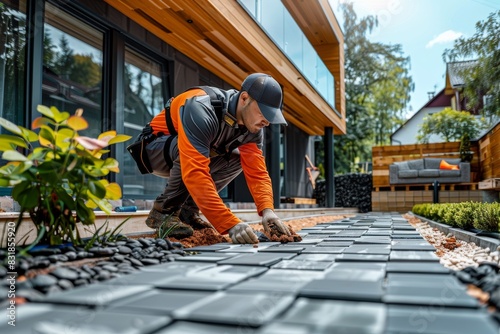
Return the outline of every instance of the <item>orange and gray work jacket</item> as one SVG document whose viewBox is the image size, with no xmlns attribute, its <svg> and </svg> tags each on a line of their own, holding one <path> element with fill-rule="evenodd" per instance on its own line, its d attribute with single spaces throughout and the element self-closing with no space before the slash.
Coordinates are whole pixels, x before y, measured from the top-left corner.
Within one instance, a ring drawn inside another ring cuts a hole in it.
<svg viewBox="0 0 500 334">
<path fill-rule="evenodd" d="M 233 90 L 226 91 L 211 87 L 222 100 L 223 112 L 227 113 L 232 122 L 225 121 L 223 117 L 218 117 L 208 94 L 201 88 L 191 89 L 175 97 L 170 103 L 170 114 L 171 124 L 177 133 L 182 179 L 189 193 L 201 211 L 219 233 L 224 234 L 235 225 L 241 222 L 225 205 L 218 194 L 215 184 L 211 177 L 209 168 L 210 158 L 231 153 L 235 148 L 239 149 L 242 168 L 248 186 L 260 215 L 265 208 L 274 208 L 271 181 L 265 164 L 265 160 L 262 152 L 263 130 L 253 134 L 236 123 L 236 108 L 240 92 Z M 154 117 L 150 124 L 154 133 L 170 134 L 166 121 L 166 109 Z"/>
</svg>

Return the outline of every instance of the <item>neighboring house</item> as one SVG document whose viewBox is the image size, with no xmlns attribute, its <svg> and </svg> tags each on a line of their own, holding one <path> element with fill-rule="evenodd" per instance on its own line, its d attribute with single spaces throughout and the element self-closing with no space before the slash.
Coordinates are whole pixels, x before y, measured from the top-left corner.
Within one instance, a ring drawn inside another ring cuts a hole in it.
<svg viewBox="0 0 500 334">
<path fill-rule="evenodd" d="M 436 113 L 441 111 L 447 107 L 460 111 L 467 110 L 466 106 L 466 100 L 463 95 L 463 90 L 465 82 L 461 74 L 461 70 L 469 68 L 475 65 L 478 61 L 463 61 L 447 63 L 446 78 L 446 86 L 438 93 L 391 135 L 391 145 L 401 145 L 418 143 L 416 137 L 425 117 L 430 114 Z M 431 135 L 428 142 L 431 143 L 443 142 L 444 140 L 440 135 Z M 467 111 L 477 115 L 477 111 L 483 106 L 481 105 L 472 110 Z"/>
<path fill-rule="evenodd" d="M 463 94 L 463 89 L 465 85 L 465 81 L 461 72 L 461 71 L 469 69 L 473 67 L 478 63 L 475 59 L 470 61 L 464 61 L 447 63 L 446 77 L 446 81 L 445 94 L 450 97 L 450 105 L 452 109 L 459 111 L 466 110 L 473 114 L 477 114 L 479 110 L 483 107 L 482 104 L 477 106 L 472 110 L 468 110 L 466 106 L 467 101 Z"/>
<path fill-rule="evenodd" d="M 146 122 L 163 109 L 166 100 L 193 86 L 206 85 L 239 89 L 242 81 L 251 72 L 264 72 L 273 75 L 282 86 L 284 94 L 283 108 L 288 127 L 273 126 L 266 130 L 264 151 L 272 179 L 275 197 L 305 197 L 307 182 L 305 154 L 314 159 L 314 136 L 323 135 L 328 139 L 346 133 L 345 106 L 343 33 L 327 0 L 296 1 L 292 0 L 241 0 L 219 1 L 167 0 L 34 0 L 30 1 L 0 0 L 0 16 L 4 41 L 0 49 L 0 116 L 29 128 L 33 118 L 37 117 L 36 108 L 38 104 L 52 105 L 72 113 L 80 106 L 92 127 L 85 134 L 95 136 L 102 131 L 113 129 L 136 137 Z M 165 181 L 150 175 L 141 175 L 122 144 L 110 153 L 119 161 L 121 173 L 114 176 L 123 189 L 123 197 L 127 199 L 153 199 L 164 189 Z M 222 195 L 227 202 L 251 201 L 249 193 L 244 191 L 245 179 L 241 177 L 228 187 Z M 333 151 L 326 157 L 331 163 L 325 174 L 333 175 Z"/>
<path fill-rule="evenodd" d="M 445 108 L 450 106 L 450 100 L 449 96 L 445 95 L 445 89 L 443 89 L 438 93 L 410 118 L 391 135 L 391 145 L 400 145 L 413 144 L 417 142 L 416 138 L 420 127 L 423 122 L 423 120 L 427 115 L 439 112 Z M 440 142 L 442 141 L 441 136 L 433 135 L 429 139 L 429 143 Z"/>
</svg>

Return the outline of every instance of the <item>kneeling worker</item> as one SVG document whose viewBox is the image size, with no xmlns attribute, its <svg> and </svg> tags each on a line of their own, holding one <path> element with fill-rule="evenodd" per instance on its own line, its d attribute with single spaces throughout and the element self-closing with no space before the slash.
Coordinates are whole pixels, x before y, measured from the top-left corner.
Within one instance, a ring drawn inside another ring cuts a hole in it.
<svg viewBox="0 0 500 334">
<path fill-rule="evenodd" d="M 274 212 L 272 187 L 262 151 L 263 139 L 263 128 L 271 124 L 287 124 L 282 113 L 282 90 L 277 81 L 269 75 L 258 73 L 250 74 L 243 82 L 240 90 L 224 90 L 213 87 L 197 87 L 186 91 L 170 100 L 165 109 L 149 123 L 156 138 L 146 146 L 153 166 L 155 157 L 165 158 L 167 166 L 153 173 L 168 178 L 168 182 L 162 194 L 157 197 L 146 221 L 147 226 L 157 229 L 163 224 L 166 228 L 176 225 L 170 236 L 181 238 L 189 237 L 193 234 L 193 230 L 212 226 L 221 234 L 228 234 L 234 243 L 258 243 L 258 238 L 250 226 L 239 219 L 224 204 L 218 193 L 243 171 L 265 230 L 269 230 L 270 224 L 274 224 L 282 234 L 290 235 L 290 232 Z M 211 224 L 201 219 L 199 215 L 200 209 Z"/>
</svg>

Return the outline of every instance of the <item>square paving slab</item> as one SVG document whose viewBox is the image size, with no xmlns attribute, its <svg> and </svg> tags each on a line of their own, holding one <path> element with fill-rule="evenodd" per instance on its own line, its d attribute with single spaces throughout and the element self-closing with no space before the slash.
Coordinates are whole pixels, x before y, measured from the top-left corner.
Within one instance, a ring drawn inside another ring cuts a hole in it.
<svg viewBox="0 0 500 334">
<path fill-rule="evenodd" d="M 279 314 L 288 308 L 293 302 L 295 297 L 291 295 L 260 293 L 251 294 L 243 293 L 235 293 L 219 292 L 200 300 L 196 303 L 180 308 L 173 312 L 174 319 L 202 322 L 249 327 L 258 327 L 263 325 L 274 319 Z"/>
<path fill-rule="evenodd" d="M 449 274 L 451 271 L 439 263 L 430 262 L 393 262 L 388 262 L 386 269 L 387 273 L 426 273 Z"/>
<path fill-rule="evenodd" d="M 389 255 L 391 251 L 391 246 L 389 245 L 359 245 L 355 244 L 350 246 L 345 249 L 344 254 L 360 254 L 381 255 Z"/>
<path fill-rule="evenodd" d="M 298 298 L 289 310 L 280 319 L 280 323 L 297 325 L 299 329 L 298 333 L 302 333 L 303 326 L 310 326 L 310 333 L 368 333 L 375 334 L 384 333 L 386 318 L 386 305 L 378 303 L 357 302 L 334 300 L 321 300 L 306 298 Z M 264 333 L 272 333 L 268 331 Z"/>
<path fill-rule="evenodd" d="M 382 287 L 382 280 L 374 281 L 362 281 L 338 279 L 332 279 L 326 278 L 321 280 L 313 280 L 300 289 L 299 296 L 303 297 L 327 299 L 358 301 L 381 302 L 384 291 Z"/>
<path fill-rule="evenodd" d="M 244 254 L 230 258 L 219 262 L 220 265 L 239 265 L 262 266 L 271 266 L 275 264 L 284 259 L 292 259 L 297 254 L 291 253 L 266 253 L 261 252 L 254 254 Z"/>
<path fill-rule="evenodd" d="M 120 285 L 98 284 L 93 284 L 86 286 L 78 287 L 73 289 L 49 295 L 41 300 L 43 302 L 59 304 L 68 304 L 86 306 L 100 306 L 107 305 L 122 298 L 143 293 L 151 289 L 152 285 Z"/>
<path fill-rule="evenodd" d="M 177 321 L 166 328 L 154 333 L 155 334 L 244 334 L 257 334 L 258 329 L 249 327 L 234 326 L 226 325 L 222 325 L 203 323 L 190 322 L 186 321 Z"/>
<path fill-rule="evenodd" d="M 365 254 L 341 254 L 336 260 L 336 262 L 387 262 L 389 258 L 389 255 L 385 255 Z"/>
<path fill-rule="evenodd" d="M 388 305 L 387 331 L 397 333 L 429 333 L 456 334 L 460 333 L 481 334 L 498 334 L 498 328 L 493 321 L 484 310 L 451 309 L 439 307 L 406 307 L 399 305 Z"/>
<path fill-rule="evenodd" d="M 129 334 L 142 334 L 154 332 L 166 326 L 171 322 L 171 318 L 167 316 L 137 314 L 133 316 L 100 309 L 88 309 L 79 307 L 43 306 L 45 310 L 41 312 L 33 311 L 33 306 L 23 305 L 17 309 L 17 318 L 15 327 L 8 325 L 6 321 L 0 324 L 0 333 L 18 334 L 41 333 L 60 334 L 58 333 L 107 334 L 114 334 L 118 333 Z"/>
<path fill-rule="evenodd" d="M 286 260 L 282 260 L 270 268 L 277 269 L 285 269 L 308 270 L 317 270 L 322 271 L 328 268 L 332 263 L 316 261 L 317 262 L 311 261 Z"/>
<path fill-rule="evenodd" d="M 107 309 L 116 312 L 121 312 L 134 314 L 138 313 L 142 314 L 159 315 L 168 315 L 173 311 L 179 308 L 190 304 L 210 295 L 212 292 L 202 291 L 179 291 L 154 289 L 145 293 L 122 299 L 112 304 Z"/>
<path fill-rule="evenodd" d="M 474 298 L 468 295 L 466 291 L 461 288 L 438 286 L 434 285 L 426 286 L 411 286 L 413 285 L 402 286 L 388 285 L 383 299 L 384 303 L 389 304 L 418 305 L 422 305 L 432 307 L 448 307 L 479 308 L 479 302 Z"/>
<path fill-rule="evenodd" d="M 390 254 L 389 259 L 391 261 L 406 261 L 413 262 L 411 261 L 426 262 L 439 262 L 440 260 L 438 256 L 432 251 L 396 251 L 392 250 Z"/>
</svg>

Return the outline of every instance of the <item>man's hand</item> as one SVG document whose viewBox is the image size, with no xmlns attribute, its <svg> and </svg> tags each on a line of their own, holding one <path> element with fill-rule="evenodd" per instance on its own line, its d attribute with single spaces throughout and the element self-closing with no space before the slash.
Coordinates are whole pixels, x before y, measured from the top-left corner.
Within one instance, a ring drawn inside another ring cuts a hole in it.
<svg viewBox="0 0 500 334">
<path fill-rule="evenodd" d="M 240 222 L 228 231 L 228 233 L 233 243 L 238 244 L 251 244 L 258 243 L 258 238 L 247 223 Z"/>
<path fill-rule="evenodd" d="M 272 209 L 264 209 L 262 213 L 262 223 L 265 231 L 269 234 L 270 234 L 270 230 L 269 225 L 270 223 L 274 223 L 274 224 L 279 231 L 280 232 L 285 235 L 290 236 L 291 234 L 289 230 L 286 225 L 282 222 Z"/>
</svg>

